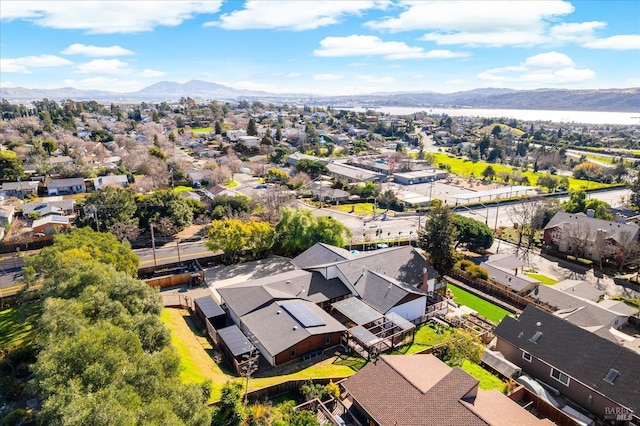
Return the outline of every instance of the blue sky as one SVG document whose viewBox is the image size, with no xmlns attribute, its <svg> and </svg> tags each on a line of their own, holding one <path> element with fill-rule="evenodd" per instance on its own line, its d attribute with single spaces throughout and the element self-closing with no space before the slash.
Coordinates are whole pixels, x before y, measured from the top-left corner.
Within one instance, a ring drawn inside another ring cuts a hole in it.
<svg viewBox="0 0 640 426">
<path fill-rule="evenodd" d="M 195 79 L 209 81 L 239 88 L 282 93 L 344 94 L 399 91 L 425 91 L 450 92 L 487 87 L 502 87 L 520 89 L 553 88 L 617 88 L 640 87 L 640 1 L 407 1 L 347 0 L 151 1 L 43 1 L 4 0 L 0 1 L 0 80 L 2 87 L 52 88 L 69 87 L 130 92 L 160 81 L 184 82 Z"/>
</svg>

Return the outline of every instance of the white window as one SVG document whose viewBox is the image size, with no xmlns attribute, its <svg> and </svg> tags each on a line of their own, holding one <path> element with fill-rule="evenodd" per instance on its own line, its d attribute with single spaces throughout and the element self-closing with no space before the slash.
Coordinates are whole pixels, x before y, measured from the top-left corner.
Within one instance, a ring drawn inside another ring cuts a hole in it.
<svg viewBox="0 0 640 426">
<path fill-rule="evenodd" d="M 569 384 L 569 376 L 554 368 L 552 368 L 551 371 L 550 376 L 566 386 L 570 385 Z"/>
<path fill-rule="evenodd" d="M 531 354 L 525 351 L 523 351 L 522 354 L 522 358 L 527 361 L 530 362 L 532 361 L 532 357 Z"/>
</svg>

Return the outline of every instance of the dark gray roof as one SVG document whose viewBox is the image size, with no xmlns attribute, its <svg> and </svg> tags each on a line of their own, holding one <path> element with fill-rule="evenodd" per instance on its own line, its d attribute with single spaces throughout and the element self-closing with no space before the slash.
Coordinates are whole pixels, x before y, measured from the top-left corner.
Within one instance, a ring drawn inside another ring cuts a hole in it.
<svg viewBox="0 0 640 426">
<path fill-rule="evenodd" d="M 319 272 L 300 270 L 294 270 L 275 275 L 218 288 L 218 292 L 224 301 L 237 315 L 242 316 L 274 300 L 297 299 L 309 300 L 315 303 L 320 303 L 340 297 L 351 294 L 348 288 L 337 278 L 326 280 Z"/>
<path fill-rule="evenodd" d="M 423 269 L 426 269 L 429 279 L 440 277 L 439 275 L 422 254 L 419 250 L 411 246 L 402 246 L 376 250 L 369 252 L 361 253 L 352 259 L 343 261 L 338 264 L 338 268 L 352 285 L 357 281 L 362 272 L 363 268 L 373 271 L 401 282 L 414 286 L 421 284 L 423 280 Z"/>
<path fill-rule="evenodd" d="M 325 265 L 353 258 L 353 255 L 348 250 L 322 243 L 317 243 L 293 259 L 292 262 L 297 268 L 306 269 L 312 268 L 315 266 Z"/>
<path fill-rule="evenodd" d="M 357 325 L 362 325 L 370 323 L 382 318 L 383 315 L 356 297 L 350 297 L 333 303 L 332 306 L 333 307 L 344 315 Z"/>
<path fill-rule="evenodd" d="M 213 318 L 218 316 L 225 315 L 225 312 L 211 296 L 203 296 L 205 297 L 195 298 L 194 302 L 200 309 L 202 311 L 206 318 Z"/>
<path fill-rule="evenodd" d="M 300 300 L 274 302 L 242 317 L 243 324 L 268 352 L 273 356 L 282 352 L 313 335 L 319 335 L 343 331 L 347 329 L 322 309 L 313 303 Z M 324 325 L 306 327 L 285 309 L 288 303 L 302 304 L 323 321 Z"/>
<path fill-rule="evenodd" d="M 85 184 L 83 178 L 66 178 L 64 179 L 51 179 L 46 182 L 46 186 L 50 189 L 53 188 L 64 188 L 72 186 L 82 186 Z"/>
<path fill-rule="evenodd" d="M 425 293 L 408 286 L 402 284 L 390 278 L 368 270 L 361 279 L 356 283 L 355 288 L 363 301 L 376 310 L 381 313 L 385 313 L 402 301 L 406 297 L 411 294 L 424 297 Z"/>
<path fill-rule="evenodd" d="M 219 336 L 224 343 L 233 355 L 235 357 L 245 354 L 251 351 L 254 347 L 242 332 L 236 325 L 233 325 L 222 329 L 217 330 Z"/>
<path fill-rule="evenodd" d="M 560 318 L 528 305 L 518 318 L 505 317 L 494 331 L 498 338 L 503 339 L 515 346 L 528 352 L 533 356 L 558 369 L 589 387 L 601 393 L 611 400 L 631 409 L 636 413 L 640 413 L 640 367 L 640 355 L 622 346 L 572 324 Z M 611 368 L 621 372 L 612 385 L 603 380 Z M 543 333 L 535 344 L 530 340 L 536 331 Z"/>
</svg>

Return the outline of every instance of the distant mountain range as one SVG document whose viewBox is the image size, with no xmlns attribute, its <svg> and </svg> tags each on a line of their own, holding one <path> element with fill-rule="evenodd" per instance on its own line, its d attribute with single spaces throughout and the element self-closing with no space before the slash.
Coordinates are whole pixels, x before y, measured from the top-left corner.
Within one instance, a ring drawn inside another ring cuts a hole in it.
<svg viewBox="0 0 640 426">
<path fill-rule="evenodd" d="M 95 100 L 101 102 L 146 102 L 176 101 L 183 97 L 190 97 L 198 101 L 212 100 L 227 101 L 244 99 L 249 100 L 267 100 L 275 103 L 292 102 L 296 101 L 321 105 L 394 106 L 423 107 L 427 108 L 446 107 L 499 109 L 572 110 L 622 112 L 640 112 L 640 88 L 591 90 L 544 89 L 532 90 L 492 89 L 478 89 L 453 93 L 419 92 L 409 92 L 381 93 L 346 96 L 322 96 L 306 94 L 276 94 L 265 92 L 238 89 L 216 83 L 194 80 L 186 83 L 178 83 L 165 81 L 154 84 L 136 92 L 121 93 L 93 90 L 84 90 L 72 88 L 48 89 L 0 88 L 0 98 L 13 102 L 28 102 L 45 98 L 57 100 L 71 99 L 76 100 Z"/>
</svg>

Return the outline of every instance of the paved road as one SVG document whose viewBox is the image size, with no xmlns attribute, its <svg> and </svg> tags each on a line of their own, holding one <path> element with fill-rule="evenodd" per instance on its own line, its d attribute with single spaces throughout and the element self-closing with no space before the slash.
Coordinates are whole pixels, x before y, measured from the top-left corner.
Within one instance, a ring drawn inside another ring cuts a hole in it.
<svg viewBox="0 0 640 426">
<path fill-rule="evenodd" d="M 155 251 L 155 264 L 160 265 L 201 258 L 216 255 L 216 253 L 209 250 L 204 246 L 204 241 L 180 243 L 171 242 L 161 247 L 157 247 Z M 154 265 L 154 254 L 152 248 L 134 249 L 135 254 L 140 258 L 140 267 L 149 267 Z"/>
</svg>

